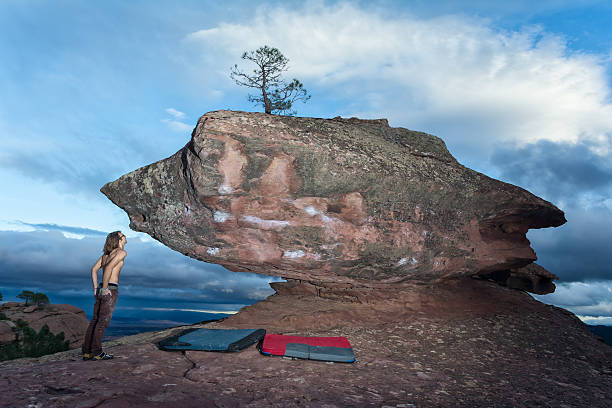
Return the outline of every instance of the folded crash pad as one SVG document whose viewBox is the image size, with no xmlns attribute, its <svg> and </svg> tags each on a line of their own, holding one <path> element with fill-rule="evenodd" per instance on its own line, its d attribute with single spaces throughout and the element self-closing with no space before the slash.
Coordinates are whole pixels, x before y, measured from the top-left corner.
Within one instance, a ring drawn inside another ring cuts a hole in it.
<svg viewBox="0 0 612 408">
<path fill-rule="evenodd" d="M 266 334 L 261 345 L 260 350 L 261 354 L 292 357 L 306 359 L 325 361 L 344 362 L 350 363 L 355 361 L 354 353 L 348 340 L 346 337 L 310 337 L 292 336 L 273 334 Z"/>
<path fill-rule="evenodd" d="M 265 330 L 261 329 L 211 329 L 203 328 L 195 329 L 191 328 L 183 331 L 177 334 L 162 340 L 157 343 L 160 349 L 169 351 L 174 350 L 196 350 L 209 351 L 232 352 L 241 350 L 261 340 L 265 334 Z"/>
</svg>

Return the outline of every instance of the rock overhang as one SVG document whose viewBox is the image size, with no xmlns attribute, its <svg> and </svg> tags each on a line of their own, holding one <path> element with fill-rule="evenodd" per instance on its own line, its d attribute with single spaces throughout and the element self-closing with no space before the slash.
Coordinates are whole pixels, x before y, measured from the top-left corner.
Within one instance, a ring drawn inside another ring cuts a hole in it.
<svg viewBox="0 0 612 408">
<path fill-rule="evenodd" d="M 299 118 L 233 111 L 214 111 L 201 116 L 188 144 L 172 156 L 127 174 L 104 186 L 101 191 L 129 214 L 131 228 L 148 234 L 171 248 L 197 259 L 220 264 L 233 271 L 246 271 L 317 283 L 343 282 L 358 286 L 379 286 L 434 282 L 440 279 L 478 275 L 490 276 L 497 271 L 516 271 L 537 259 L 525 235 L 528 229 L 558 226 L 565 222 L 563 211 L 519 187 L 498 181 L 460 165 L 449 152 L 441 139 L 425 133 L 389 127 L 385 120 Z"/>
</svg>

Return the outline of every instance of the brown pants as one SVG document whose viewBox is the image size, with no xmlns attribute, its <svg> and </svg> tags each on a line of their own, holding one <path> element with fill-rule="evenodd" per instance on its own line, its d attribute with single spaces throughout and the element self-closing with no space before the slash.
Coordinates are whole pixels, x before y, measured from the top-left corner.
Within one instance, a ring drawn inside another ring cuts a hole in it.
<svg viewBox="0 0 612 408">
<path fill-rule="evenodd" d="M 118 290 L 114 288 L 110 290 L 110 294 L 104 295 L 101 294 L 101 288 L 99 288 L 99 292 L 96 296 L 93 315 L 85 335 L 84 341 L 82 347 L 82 352 L 96 355 L 102 353 L 102 341 L 105 329 L 107 328 L 110 323 L 111 319 L 118 297 Z"/>
</svg>

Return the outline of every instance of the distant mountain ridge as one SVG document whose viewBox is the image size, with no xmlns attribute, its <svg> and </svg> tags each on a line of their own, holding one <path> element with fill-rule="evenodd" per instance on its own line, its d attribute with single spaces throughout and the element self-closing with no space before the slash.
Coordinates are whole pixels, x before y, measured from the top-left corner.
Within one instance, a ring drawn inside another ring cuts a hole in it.
<svg viewBox="0 0 612 408">
<path fill-rule="evenodd" d="M 609 345 L 612 346 L 612 326 L 598 325 L 587 325 L 587 326 L 591 332 L 600 337 L 603 338 L 604 342 Z"/>
</svg>

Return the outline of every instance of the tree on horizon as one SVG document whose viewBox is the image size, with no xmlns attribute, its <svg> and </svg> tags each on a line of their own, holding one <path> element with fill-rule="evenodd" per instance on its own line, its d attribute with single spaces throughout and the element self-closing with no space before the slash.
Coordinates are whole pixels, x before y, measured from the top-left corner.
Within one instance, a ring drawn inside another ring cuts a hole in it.
<svg viewBox="0 0 612 408">
<path fill-rule="evenodd" d="M 257 89 L 261 92 L 261 96 L 248 94 L 248 100 L 257 104 L 263 104 L 265 114 L 283 113 L 290 115 L 294 115 L 296 111 L 291 110 L 295 101 L 307 102 L 310 97 L 300 81 L 294 78 L 291 82 L 287 83 L 282 79 L 281 73 L 288 70 L 287 65 L 289 61 L 278 49 L 273 47 L 264 46 L 254 51 L 244 52 L 241 58 L 255 63 L 256 67 L 250 75 L 240 70 L 236 63 L 231 70 L 230 77 L 239 85 Z"/>
<path fill-rule="evenodd" d="M 34 292 L 28 290 L 24 290 L 19 294 L 18 293 L 17 298 L 23 299 L 25 300 L 25 304 L 27 307 L 29 300 L 31 300 L 35 294 Z"/>
<path fill-rule="evenodd" d="M 42 305 L 51 303 L 50 302 L 50 301 L 46 294 L 40 293 L 35 293 L 32 297 L 32 302 L 39 306 Z"/>
</svg>

